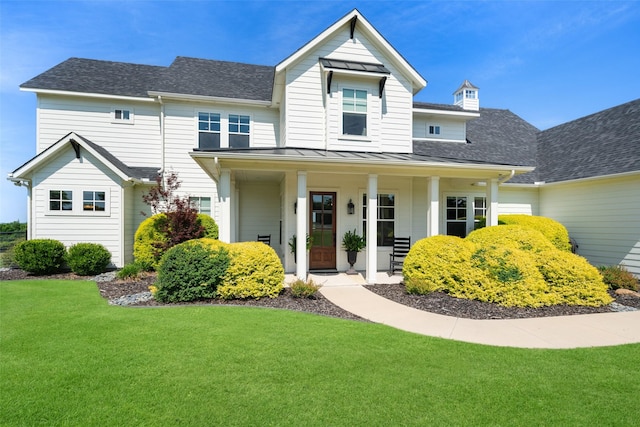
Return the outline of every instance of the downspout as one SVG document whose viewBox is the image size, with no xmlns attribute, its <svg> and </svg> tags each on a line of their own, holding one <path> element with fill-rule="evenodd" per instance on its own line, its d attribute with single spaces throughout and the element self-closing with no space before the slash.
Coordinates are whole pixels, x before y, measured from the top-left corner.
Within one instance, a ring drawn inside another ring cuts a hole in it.
<svg viewBox="0 0 640 427">
<path fill-rule="evenodd" d="M 161 167 L 158 173 L 163 175 L 165 168 L 165 128 L 164 130 L 165 124 L 165 104 L 164 104 L 161 96 L 158 96 L 158 100 L 160 104 L 161 108 L 160 113 L 160 127 L 161 149 Z"/>
<path fill-rule="evenodd" d="M 502 184 L 508 181 L 513 178 L 515 174 L 515 170 L 512 169 L 509 175 L 503 178 L 498 180 L 498 185 Z"/>
</svg>

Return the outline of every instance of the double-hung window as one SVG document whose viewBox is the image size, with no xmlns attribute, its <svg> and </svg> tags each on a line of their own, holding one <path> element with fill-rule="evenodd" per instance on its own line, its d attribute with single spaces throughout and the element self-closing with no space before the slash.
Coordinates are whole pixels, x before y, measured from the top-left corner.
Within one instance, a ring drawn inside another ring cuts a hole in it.
<svg viewBox="0 0 640 427">
<path fill-rule="evenodd" d="M 220 114 L 216 113 L 200 112 L 198 114 L 198 121 L 199 143 L 198 147 L 201 149 L 207 149 L 220 148 Z"/>
<path fill-rule="evenodd" d="M 367 136 L 367 90 L 345 89 L 342 92 L 342 100 L 343 118 L 342 122 L 343 126 L 343 135 L 350 135 Z"/>
<path fill-rule="evenodd" d="M 393 246 L 393 240 L 395 233 L 395 195 L 391 193 L 382 193 L 377 195 L 377 246 Z M 366 192 L 363 196 L 363 230 L 367 230 L 366 224 L 367 218 L 367 195 Z"/>
<path fill-rule="evenodd" d="M 49 190 L 49 211 L 73 211 L 73 191 L 57 190 Z"/>
<path fill-rule="evenodd" d="M 250 117 L 246 115 L 229 114 L 229 148 L 249 148 L 250 132 Z"/>
</svg>

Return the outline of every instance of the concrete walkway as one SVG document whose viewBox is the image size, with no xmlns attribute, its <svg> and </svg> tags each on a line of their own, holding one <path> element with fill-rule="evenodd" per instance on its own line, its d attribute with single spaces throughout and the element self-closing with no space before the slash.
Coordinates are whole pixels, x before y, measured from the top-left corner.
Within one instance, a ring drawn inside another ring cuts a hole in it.
<svg viewBox="0 0 640 427">
<path fill-rule="evenodd" d="M 310 275 L 309 278 L 322 285 L 320 293 L 336 305 L 365 319 L 407 331 L 430 336 L 488 345 L 525 348 L 540 348 L 555 349 L 606 346 L 634 343 L 640 343 L 640 311 L 521 319 L 495 320 L 478 320 L 452 317 L 431 313 L 405 306 L 382 297 L 364 288 L 365 281 L 361 275 L 349 276 L 342 274 L 332 275 Z M 379 273 L 378 283 L 397 283 L 402 279 L 398 276 L 390 277 L 384 273 Z"/>
</svg>

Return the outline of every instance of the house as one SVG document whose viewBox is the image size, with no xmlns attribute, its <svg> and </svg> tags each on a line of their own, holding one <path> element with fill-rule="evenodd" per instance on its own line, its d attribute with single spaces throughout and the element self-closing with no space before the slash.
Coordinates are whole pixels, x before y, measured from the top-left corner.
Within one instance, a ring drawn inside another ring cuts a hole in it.
<svg viewBox="0 0 640 427">
<path fill-rule="evenodd" d="M 271 243 L 288 271 L 304 279 L 308 270 L 347 270 L 347 256 L 340 246 L 342 234 L 354 229 L 366 237 L 367 247 L 355 264 L 372 284 L 378 270 L 387 271 L 393 236 L 405 236 L 415 240 L 437 234 L 467 235 L 479 217 L 486 217 L 488 226 L 497 223 L 498 214 L 519 213 L 549 216 L 563 222 L 580 245 L 580 252 L 595 264 L 623 264 L 640 276 L 640 99 L 542 132 L 508 110 L 480 108 L 480 90 L 467 80 L 454 91 L 452 105 L 414 102 L 413 97 L 427 85 L 426 81 L 357 10 L 353 10 L 274 67 L 181 57 L 166 67 L 71 58 L 21 85 L 21 89 L 37 94 L 37 155 L 10 174 L 9 179 L 27 188 L 29 238 L 55 238 L 69 245 L 80 241 L 101 242 L 111 251 L 116 267 L 132 261 L 133 236 L 147 208 L 142 201 L 157 173 L 178 172 L 183 194 L 188 194 L 200 211 L 214 216 L 220 228 L 220 239 L 227 242 L 256 240 L 258 235 L 271 235 Z M 308 255 L 303 244 L 298 244 L 295 255 L 288 250 L 291 238 L 303 242 L 307 234 L 314 237 Z"/>
</svg>

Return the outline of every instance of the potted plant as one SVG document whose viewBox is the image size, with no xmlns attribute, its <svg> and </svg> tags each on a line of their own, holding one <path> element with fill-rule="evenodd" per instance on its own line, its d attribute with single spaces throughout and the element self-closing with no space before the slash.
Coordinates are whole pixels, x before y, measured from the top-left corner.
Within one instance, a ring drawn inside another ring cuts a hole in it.
<svg viewBox="0 0 640 427">
<path fill-rule="evenodd" d="M 294 262 L 297 262 L 296 257 L 297 239 L 295 234 L 289 239 L 288 244 L 291 252 L 294 256 Z M 313 240 L 307 233 L 306 240 L 306 249 L 308 252 L 311 246 L 312 246 Z"/>
<path fill-rule="evenodd" d="M 352 266 L 356 263 L 357 257 L 357 253 L 363 249 L 366 245 L 364 237 L 357 234 L 355 229 L 352 231 L 347 231 L 344 235 L 342 241 L 342 247 L 346 250 L 347 254 L 348 261 L 350 265 L 349 270 L 345 273 L 350 274 L 358 274 Z"/>
</svg>

